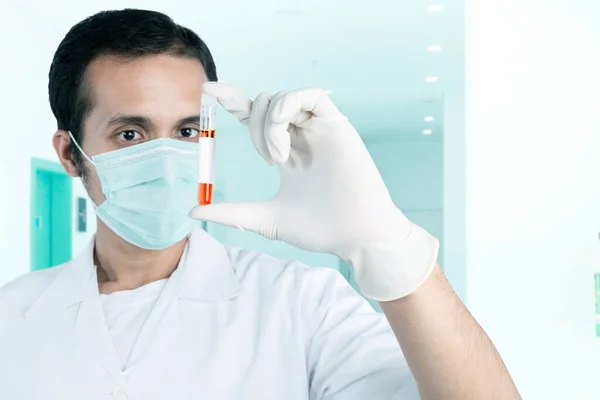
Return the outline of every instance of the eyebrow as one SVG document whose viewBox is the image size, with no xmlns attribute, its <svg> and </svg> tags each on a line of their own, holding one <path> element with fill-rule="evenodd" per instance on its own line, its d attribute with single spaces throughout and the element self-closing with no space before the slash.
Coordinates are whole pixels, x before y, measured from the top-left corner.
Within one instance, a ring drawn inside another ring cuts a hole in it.
<svg viewBox="0 0 600 400">
<path fill-rule="evenodd" d="M 111 118 L 108 124 L 109 127 L 121 125 L 133 125 L 146 126 L 150 124 L 150 120 L 146 117 L 133 115 L 118 115 L 112 118 Z"/>
<path fill-rule="evenodd" d="M 199 125 L 200 123 L 200 116 L 198 115 L 192 115 L 194 116 L 189 116 L 184 118 L 180 120 L 178 125 L 194 124 Z"/>
<path fill-rule="evenodd" d="M 148 126 L 152 125 L 152 124 L 149 118 L 143 116 L 131 115 L 117 115 L 108 121 L 108 126 L 110 127 L 122 125 L 129 125 Z M 200 121 L 200 115 L 193 115 L 184 118 L 178 121 L 177 125 L 179 126 L 189 124 L 194 124 L 199 125 Z"/>
</svg>

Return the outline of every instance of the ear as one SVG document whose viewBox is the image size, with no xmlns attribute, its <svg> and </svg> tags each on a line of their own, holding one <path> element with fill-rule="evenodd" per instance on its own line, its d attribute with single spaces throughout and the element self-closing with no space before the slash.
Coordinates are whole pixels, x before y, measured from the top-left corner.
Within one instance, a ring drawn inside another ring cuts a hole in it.
<svg viewBox="0 0 600 400">
<path fill-rule="evenodd" d="M 74 177 L 79 177 L 79 175 L 75 163 L 72 161 L 71 156 L 70 148 L 71 138 L 68 132 L 63 130 L 58 130 L 53 137 L 53 146 L 55 150 L 60 162 L 65 170 L 69 176 Z"/>
</svg>

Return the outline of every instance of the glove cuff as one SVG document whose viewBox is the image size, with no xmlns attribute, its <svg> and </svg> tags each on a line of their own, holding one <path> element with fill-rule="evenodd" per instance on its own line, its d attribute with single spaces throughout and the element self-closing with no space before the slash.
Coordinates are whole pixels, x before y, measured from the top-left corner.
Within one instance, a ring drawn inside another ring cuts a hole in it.
<svg viewBox="0 0 600 400">
<path fill-rule="evenodd" d="M 411 226 L 410 234 L 405 239 L 390 240 L 374 243 L 360 247 L 350 255 L 348 262 L 354 269 L 355 279 L 361 290 L 362 294 L 366 297 L 376 301 L 392 301 L 408 295 L 418 288 L 431 274 L 436 264 L 439 248 L 439 241 L 418 225 L 410 222 Z"/>
</svg>

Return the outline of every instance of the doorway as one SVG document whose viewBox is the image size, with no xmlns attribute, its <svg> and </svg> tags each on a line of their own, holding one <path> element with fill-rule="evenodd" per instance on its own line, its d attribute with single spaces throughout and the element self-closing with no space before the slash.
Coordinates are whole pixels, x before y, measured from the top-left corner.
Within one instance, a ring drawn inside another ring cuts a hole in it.
<svg viewBox="0 0 600 400">
<path fill-rule="evenodd" d="M 41 159 L 31 158 L 31 215 L 30 219 L 31 239 L 31 270 L 33 271 L 52 267 L 70 260 L 72 256 L 72 182 L 59 163 Z"/>
</svg>

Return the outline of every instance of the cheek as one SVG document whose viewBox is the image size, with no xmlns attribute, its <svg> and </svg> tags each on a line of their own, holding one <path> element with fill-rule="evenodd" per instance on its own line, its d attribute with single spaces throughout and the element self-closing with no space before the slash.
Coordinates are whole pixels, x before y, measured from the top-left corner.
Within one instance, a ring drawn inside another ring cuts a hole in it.
<svg viewBox="0 0 600 400">
<path fill-rule="evenodd" d="M 89 166 L 89 163 L 86 163 L 85 177 L 83 181 L 86 190 L 92 201 L 98 206 L 106 200 L 106 198 L 103 194 L 101 184 L 98 177 L 95 169 L 93 166 Z"/>
</svg>

